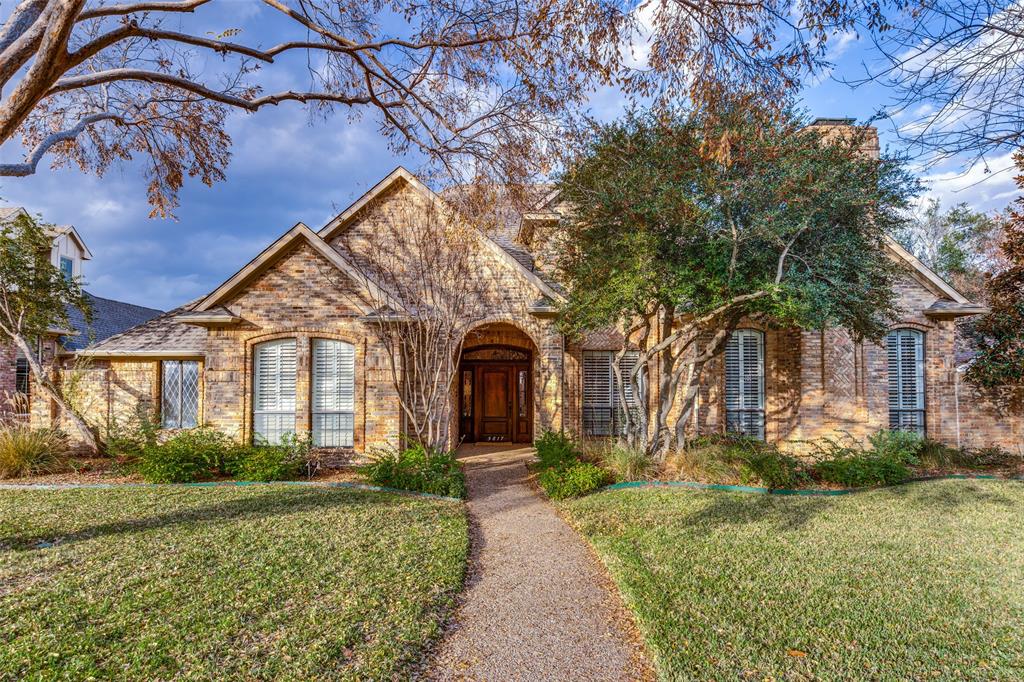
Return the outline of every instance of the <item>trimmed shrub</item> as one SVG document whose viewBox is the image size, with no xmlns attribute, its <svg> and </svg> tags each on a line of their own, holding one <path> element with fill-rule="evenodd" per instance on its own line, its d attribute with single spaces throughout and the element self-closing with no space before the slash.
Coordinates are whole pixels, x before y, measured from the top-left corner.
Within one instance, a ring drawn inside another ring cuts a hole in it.
<svg viewBox="0 0 1024 682">
<path fill-rule="evenodd" d="M 217 474 L 228 474 L 234 467 L 232 459 L 238 448 L 230 438 L 212 428 L 204 427 L 181 432 L 161 444 L 153 444 L 144 448 L 139 458 L 138 472 L 149 483 L 186 483 L 209 478 Z"/>
<path fill-rule="evenodd" d="M 773 489 L 790 489 L 795 488 L 808 480 L 808 475 L 802 469 L 799 462 L 795 458 L 782 454 L 773 447 L 758 448 L 745 453 L 741 467 L 741 476 L 747 479 L 748 483 L 758 482 L 765 487 Z"/>
<path fill-rule="evenodd" d="M 557 500 L 578 497 L 588 494 L 607 484 L 609 476 L 605 470 L 593 464 L 586 462 L 578 462 L 564 466 L 548 468 L 542 471 L 538 478 L 538 482 L 550 499 Z"/>
<path fill-rule="evenodd" d="M 881 456 L 871 452 L 864 452 L 860 454 L 852 454 L 819 461 L 815 466 L 815 473 L 822 480 L 847 487 L 862 487 L 876 485 L 890 485 L 902 482 L 909 478 L 911 473 L 906 460 L 892 454 Z"/>
<path fill-rule="evenodd" d="M 879 457 L 902 461 L 908 465 L 913 466 L 918 464 L 918 454 L 922 448 L 923 439 L 917 433 L 899 430 L 882 430 L 868 437 L 873 453 Z"/>
<path fill-rule="evenodd" d="M 465 482 L 464 475 L 457 462 L 453 451 L 437 451 L 420 444 L 412 444 L 402 449 L 386 448 L 375 450 L 370 462 L 360 467 L 360 471 L 373 484 L 386 487 L 458 498 L 465 497 Z"/>
<path fill-rule="evenodd" d="M 232 476 L 244 481 L 272 481 L 293 480 L 301 476 L 308 465 L 312 448 L 312 435 L 298 436 L 292 433 L 287 433 L 282 436 L 280 445 L 259 444 L 235 448 L 227 454 L 225 465 Z"/>
<path fill-rule="evenodd" d="M 32 429 L 25 425 L 16 424 L 0 427 L 0 479 L 44 473 L 52 470 L 67 451 L 67 438 L 62 432 L 52 429 Z"/>
<path fill-rule="evenodd" d="M 629 447 L 619 443 L 614 443 L 599 451 L 598 455 L 603 466 L 610 471 L 615 478 L 620 481 L 636 481 L 646 478 L 654 468 L 654 463 L 650 457 L 641 450 Z"/>
<path fill-rule="evenodd" d="M 578 460 L 580 453 L 572 439 L 564 433 L 550 430 L 546 430 L 534 443 L 540 468 L 544 469 L 566 465 Z"/>
</svg>

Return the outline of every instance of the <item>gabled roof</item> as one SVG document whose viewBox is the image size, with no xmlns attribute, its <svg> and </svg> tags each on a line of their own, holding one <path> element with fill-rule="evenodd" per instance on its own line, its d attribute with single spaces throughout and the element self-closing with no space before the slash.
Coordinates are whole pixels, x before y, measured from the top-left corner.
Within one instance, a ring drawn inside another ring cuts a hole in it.
<svg viewBox="0 0 1024 682">
<path fill-rule="evenodd" d="M 162 314 L 159 310 L 95 296 L 85 291 L 85 296 L 89 301 L 92 312 L 91 324 L 86 322 L 84 313 L 76 308 L 68 308 L 68 320 L 75 333 L 63 335 L 62 344 L 65 350 L 72 351 L 80 350 L 92 344 L 100 342 L 135 326 L 148 321 Z"/>
<path fill-rule="evenodd" d="M 203 357 L 205 353 L 208 331 L 202 328 L 178 322 L 176 318 L 180 314 L 186 312 L 195 301 L 157 316 L 143 323 L 80 351 L 79 355 L 90 357 Z"/>
<path fill-rule="evenodd" d="M 400 166 L 375 185 L 318 232 L 321 239 L 328 240 L 335 236 L 351 223 L 359 213 L 375 199 L 400 182 L 404 182 L 417 191 L 430 201 L 447 206 L 451 205 L 423 183 L 413 173 Z M 561 300 L 564 296 L 557 284 L 551 281 L 532 268 L 532 262 L 528 265 L 506 247 L 482 231 L 477 230 L 483 244 L 502 261 L 528 281 L 543 294 L 555 300 Z"/>
<path fill-rule="evenodd" d="M 70 225 L 65 225 L 61 226 L 52 226 L 46 229 L 48 236 L 55 237 L 66 235 L 76 243 L 81 251 L 83 260 L 90 260 L 94 257 L 91 252 L 74 226 Z"/>
<path fill-rule="evenodd" d="M 970 304 L 967 298 L 962 295 L 936 273 L 908 251 L 893 238 L 886 236 L 885 240 L 890 252 L 896 259 L 909 265 L 916 279 L 929 289 L 941 297 L 946 297 L 959 304 Z"/>
<path fill-rule="evenodd" d="M 367 302 L 385 300 L 400 305 L 373 283 L 340 253 L 329 245 L 306 225 L 300 222 L 285 233 L 245 266 L 192 308 L 192 313 L 211 312 L 241 290 L 253 279 L 263 273 L 284 256 L 291 247 L 297 243 L 303 241 L 312 247 L 315 251 L 369 294 Z M 365 306 L 361 312 L 365 313 L 369 311 Z"/>
<path fill-rule="evenodd" d="M 59 236 L 68 235 L 78 246 L 82 253 L 83 260 L 91 260 L 93 256 L 81 236 L 77 231 L 75 227 L 71 225 L 64 225 L 62 226 L 47 226 L 45 229 L 47 235 L 54 238 Z M 12 221 L 20 215 L 31 216 L 24 207 L 0 207 L 0 222 L 6 223 Z"/>
</svg>

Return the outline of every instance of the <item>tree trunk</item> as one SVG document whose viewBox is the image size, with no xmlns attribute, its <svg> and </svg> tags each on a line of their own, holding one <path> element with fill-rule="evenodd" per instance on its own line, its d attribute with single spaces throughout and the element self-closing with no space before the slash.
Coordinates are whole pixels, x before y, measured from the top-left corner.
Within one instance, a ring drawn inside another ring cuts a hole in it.
<svg viewBox="0 0 1024 682">
<path fill-rule="evenodd" d="M 27 341 L 20 335 L 13 335 L 12 339 L 15 345 L 25 356 L 37 384 L 49 398 L 56 402 L 64 415 L 68 417 L 79 433 L 89 449 L 93 452 L 98 452 L 99 448 L 96 436 L 86 422 L 68 402 L 60 391 L 46 375 L 42 366 Z"/>
</svg>

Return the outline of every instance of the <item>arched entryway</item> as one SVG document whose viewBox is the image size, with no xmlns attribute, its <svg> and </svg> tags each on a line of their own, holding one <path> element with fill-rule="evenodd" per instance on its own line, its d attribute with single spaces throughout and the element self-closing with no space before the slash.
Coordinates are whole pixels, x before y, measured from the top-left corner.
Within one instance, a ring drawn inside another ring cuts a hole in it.
<svg viewBox="0 0 1024 682">
<path fill-rule="evenodd" d="M 464 442 L 531 442 L 533 438 L 534 404 L 534 372 L 535 346 L 529 336 L 511 324 L 499 322 L 478 327 L 467 334 L 460 357 L 458 390 L 459 438 Z"/>
</svg>

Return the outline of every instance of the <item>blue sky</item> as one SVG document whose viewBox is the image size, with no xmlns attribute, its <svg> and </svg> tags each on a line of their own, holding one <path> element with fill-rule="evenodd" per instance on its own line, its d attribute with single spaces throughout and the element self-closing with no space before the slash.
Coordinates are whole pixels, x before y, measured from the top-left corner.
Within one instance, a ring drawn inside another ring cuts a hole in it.
<svg viewBox="0 0 1024 682">
<path fill-rule="evenodd" d="M 263 110 L 254 115 L 233 113 L 228 129 L 235 143 L 226 181 L 209 188 L 194 180 L 185 182 L 175 220 L 149 219 L 143 179 L 131 164 L 113 169 L 101 179 L 72 170 L 50 171 L 43 163 L 35 177 L 0 180 L 0 196 L 4 205 L 21 205 L 55 223 L 76 225 L 96 257 L 84 268 L 89 292 L 99 295 L 167 310 L 210 291 L 300 219 L 314 229 L 323 225 L 399 163 L 415 169 L 419 159 L 397 157 L 388 150 L 371 118 L 350 122 L 343 113 L 314 123 L 298 104 Z M 982 211 L 1003 208 L 1015 197 L 1012 171 L 986 175 L 979 166 L 966 170 L 955 163 L 921 172 L 932 194 L 948 205 L 964 202 Z M 888 93 L 876 84 L 854 91 L 834 78 L 823 78 L 802 91 L 801 102 L 811 116 L 868 118 L 888 103 Z M 193 19 L 205 31 L 240 25 L 250 41 L 264 29 L 265 12 L 248 2 L 237 2 L 230 15 L 211 12 Z M 863 73 L 862 62 L 872 59 L 868 41 L 848 36 L 836 39 L 831 55 L 836 76 L 855 77 Z M 599 118 L 612 118 L 622 111 L 622 100 L 613 90 L 596 93 L 590 105 Z M 890 122 L 878 123 L 883 146 L 900 149 Z M 990 168 L 996 172 L 1010 165 L 1007 156 L 990 159 Z M 20 157 L 20 148 L 7 146 L 0 150 L 4 161 Z M 296 63 L 284 77 L 302 78 L 302 65 Z"/>
</svg>

